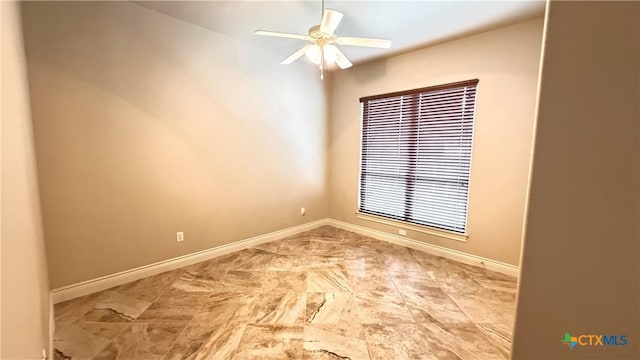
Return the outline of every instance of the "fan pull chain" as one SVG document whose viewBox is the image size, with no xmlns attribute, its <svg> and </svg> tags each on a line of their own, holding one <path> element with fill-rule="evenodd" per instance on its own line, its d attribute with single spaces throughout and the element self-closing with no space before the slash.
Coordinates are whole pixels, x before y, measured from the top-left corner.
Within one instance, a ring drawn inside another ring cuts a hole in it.
<svg viewBox="0 0 640 360">
<path fill-rule="evenodd" d="M 320 65 L 319 64 L 320 72 L 320 79 L 323 80 L 324 78 L 324 46 L 321 46 L 321 50 Z M 322 24 L 322 21 L 324 17 L 325 1 L 323 0 L 322 0 L 322 4 L 320 21 Z"/>
<path fill-rule="evenodd" d="M 322 81 L 324 77 L 324 75 L 323 77 L 324 69 L 324 46 L 322 46 L 321 49 L 320 66 L 320 77 Z"/>
</svg>

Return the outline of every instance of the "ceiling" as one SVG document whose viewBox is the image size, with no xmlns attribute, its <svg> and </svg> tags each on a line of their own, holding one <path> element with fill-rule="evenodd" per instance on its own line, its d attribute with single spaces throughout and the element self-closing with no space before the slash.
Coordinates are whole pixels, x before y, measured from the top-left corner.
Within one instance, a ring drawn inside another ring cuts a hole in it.
<svg viewBox="0 0 640 360">
<path fill-rule="evenodd" d="M 343 52 L 354 64 L 375 58 L 382 57 L 477 32 L 544 15 L 545 0 L 525 1 L 337 1 L 325 0 L 325 6 L 346 14 L 336 32 L 343 36 L 388 38 L 394 42 L 390 49 L 361 48 L 342 46 Z M 252 35 L 255 29 L 306 34 L 309 27 L 319 23 L 321 18 L 321 1 L 142 1 L 137 4 L 221 34 L 274 52 L 285 58 L 306 44 L 299 40 L 263 37 Z"/>
</svg>

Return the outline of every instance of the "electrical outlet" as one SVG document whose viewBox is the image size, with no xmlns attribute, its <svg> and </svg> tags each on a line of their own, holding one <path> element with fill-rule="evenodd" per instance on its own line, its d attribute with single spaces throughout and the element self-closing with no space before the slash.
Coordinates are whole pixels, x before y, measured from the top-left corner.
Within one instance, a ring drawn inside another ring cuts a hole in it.
<svg viewBox="0 0 640 360">
<path fill-rule="evenodd" d="M 300 213 L 303 217 L 306 213 L 306 211 L 305 207 L 302 207 L 300 211 Z"/>
<path fill-rule="evenodd" d="M 177 232 L 176 235 L 176 240 L 177 242 L 181 242 L 184 241 L 184 233 L 182 232 Z"/>
<path fill-rule="evenodd" d="M 402 229 L 398 229 L 398 233 L 401 235 L 406 236 L 407 234 L 406 230 Z"/>
</svg>

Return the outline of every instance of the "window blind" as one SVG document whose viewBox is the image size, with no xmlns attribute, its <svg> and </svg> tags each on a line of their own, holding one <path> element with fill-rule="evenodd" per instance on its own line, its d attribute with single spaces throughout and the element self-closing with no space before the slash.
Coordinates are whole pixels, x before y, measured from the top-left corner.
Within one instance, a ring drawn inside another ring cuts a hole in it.
<svg viewBox="0 0 640 360">
<path fill-rule="evenodd" d="M 466 231 L 468 195 L 473 127 L 475 111 L 476 90 L 478 79 L 425 88 L 361 98 L 362 120 L 361 167 L 359 198 L 359 212 L 462 233 Z"/>
</svg>

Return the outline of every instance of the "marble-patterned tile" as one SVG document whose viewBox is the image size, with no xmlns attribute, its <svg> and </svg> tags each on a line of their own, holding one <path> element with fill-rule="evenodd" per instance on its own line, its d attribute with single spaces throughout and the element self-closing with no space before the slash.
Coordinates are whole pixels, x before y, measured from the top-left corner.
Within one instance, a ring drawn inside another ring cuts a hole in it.
<svg viewBox="0 0 640 360">
<path fill-rule="evenodd" d="M 361 243 L 368 243 L 372 241 L 373 239 L 365 235 L 360 234 L 353 232 L 348 231 L 344 231 L 342 235 L 342 238 L 346 241 L 356 242 Z"/>
<path fill-rule="evenodd" d="M 276 254 L 281 243 L 280 241 L 271 241 L 266 243 L 265 243 L 254 246 L 251 249 L 261 250 L 270 253 Z"/>
<path fill-rule="evenodd" d="M 237 292 L 252 293 L 261 292 L 263 282 L 267 272 L 248 271 L 240 270 L 228 270 L 221 280 L 227 291 Z"/>
<path fill-rule="evenodd" d="M 77 322 L 75 325 L 92 334 L 99 337 L 106 339 L 111 340 L 127 327 L 129 323 L 111 322 Z"/>
<path fill-rule="evenodd" d="M 389 298 L 367 297 L 356 295 L 356 302 L 359 315 L 363 324 L 383 323 L 387 323 L 391 324 L 396 323 L 415 323 L 414 319 L 401 298 Z"/>
<path fill-rule="evenodd" d="M 226 270 L 229 268 L 230 264 L 235 263 L 241 261 L 241 257 L 235 252 L 227 254 L 221 255 L 206 261 L 208 265 L 207 266 L 213 269 L 222 270 Z"/>
<path fill-rule="evenodd" d="M 398 257 L 407 257 L 407 256 L 411 257 L 411 255 L 408 248 L 394 244 L 384 241 L 372 241 L 371 246 L 382 256 L 387 257 L 391 256 Z"/>
<path fill-rule="evenodd" d="M 345 267 L 350 271 L 356 271 L 381 272 L 385 272 L 385 264 L 383 260 L 379 257 L 377 255 L 364 252 L 357 250 L 346 250 L 345 261 Z"/>
<path fill-rule="evenodd" d="M 310 240 L 310 234 L 307 230 L 307 232 L 304 232 L 288 236 L 278 240 L 281 243 L 289 242 L 292 243 L 308 241 Z"/>
<path fill-rule="evenodd" d="M 178 338 L 169 352 L 164 358 L 164 360 L 207 360 L 211 359 L 220 360 L 230 360 L 238 346 L 246 326 L 245 324 L 228 324 L 223 326 L 211 324 L 189 324 Z"/>
<path fill-rule="evenodd" d="M 267 266 L 266 271 L 304 271 L 308 269 L 309 255 L 303 252 L 296 254 L 276 254 L 270 264 Z"/>
<path fill-rule="evenodd" d="M 56 329 L 60 330 L 68 326 L 70 326 L 95 307 L 95 305 L 100 299 L 106 295 L 108 291 L 102 291 L 96 293 L 59 303 L 54 305 L 54 316 Z"/>
<path fill-rule="evenodd" d="M 206 299 L 204 305 L 216 303 L 252 303 L 256 301 L 258 293 L 251 293 L 233 292 L 227 291 L 229 292 L 218 292 L 210 294 Z"/>
<path fill-rule="evenodd" d="M 464 263 L 450 259 L 446 258 L 442 258 L 441 261 L 444 267 L 448 267 L 449 268 L 463 271 L 469 274 L 483 273 L 483 272 L 487 271 L 485 268 L 478 266 Z"/>
<path fill-rule="evenodd" d="M 356 305 L 355 298 L 351 293 L 337 292 L 329 293 L 307 293 L 306 308 L 306 324 L 340 324 L 344 323 L 351 324 L 356 324 L 361 323 Z"/>
<path fill-rule="evenodd" d="M 202 261 L 180 268 L 184 272 L 199 273 L 209 271 L 225 271 L 218 263 L 221 257 L 216 257 L 208 260 Z"/>
<path fill-rule="evenodd" d="M 304 359 L 340 359 L 363 360 L 370 360 L 362 326 L 363 325 L 351 323 L 344 323 L 340 324 L 323 324 L 309 325 L 305 326 L 303 338 L 304 342 Z"/>
<path fill-rule="evenodd" d="M 198 292 L 185 292 L 177 289 L 173 289 L 164 294 L 143 312 L 136 320 L 136 322 L 159 323 L 187 323 L 192 319 L 195 313 L 207 300 L 210 294 Z"/>
<path fill-rule="evenodd" d="M 509 356 L 515 308 L 516 279 L 508 276 L 332 227 L 322 227 L 309 231 L 126 284 L 94 294 L 55 305 L 56 332 L 54 339 L 56 359 L 213 359 L 452 359 L 501 359 Z"/>
<path fill-rule="evenodd" d="M 224 255 L 209 260 L 210 265 L 219 270 L 248 270 L 259 271 L 265 269 L 273 258 L 274 254 L 265 250 L 253 248 L 249 248 Z"/>
<path fill-rule="evenodd" d="M 321 238 L 323 237 L 340 239 L 345 232 L 346 231 L 330 226 L 324 226 L 313 229 L 308 232 L 310 237 L 315 238 Z"/>
<path fill-rule="evenodd" d="M 221 326 L 225 325 L 246 323 L 254 308 L 255 302 L 255 295 L 251 295 L 238 293 L 216 293 L 207 299 L 199 309 L 194 314 L 190 324 L 203 323 Z"/>
<path fill-rule="evenodd" d="M 352 292 L 353 290 L 352 286 L 348 278 L 346 271 L 329 269 L 330 270 L 315 270 L 307 272 L 306 284 L 307 286 L 307 292 Z"/>
<path fill-rule="evenodd" d="M 315 256 L 337 257 L 344 258 L 344 245 L 341 241 L 337 241 L 326 239 L 320 239 L 314 240 L 312 239 L 310 243 L 310 255 Z"/>
<path fill-rule="evenodd" d="M 449 266 L 445 261 L 445 258 L 414 249 L 408 249 L 408 252 L 417 260 L 422 264 L 425 269 L 430 270 L 438 269 Z"/>
<path fill-rule="evenodd" d="M 404 252 L 400 252 L 389 254 L 381 254 L 381 257 L 387 272 L 394 273 L 421 272 L 426 270 L 421 263 L 412 256 L 406 251 Z"/>
<path fill-rule="evenodd" d="M 494 290 L 515 294 L 517 290 L 517 279 L 514 277 L 482 269 L 480 269 L 470 275 L 472 279 L 485 289 Z"/>
<path fill-rule="evenodd" d="M 325 233 L 325 234 L 318 232 L 311 231 L 309 235 L 309 239 L 313 242 L 314 241 L 318 241 L 330 243 L 343 243 L 343 237 L 344 231 L 340 229 L 334 228 L 329 230 L 329 233 Z"/>
<path fill-rule="evenodd" d="M 372 360 L 437 360 L 460 359 L 457 355 L 446 347 L 444 343 L 442 345 L 425 338 L 424 334 L 420 326 L 416 324 L 392 324 L 381 323 L 375 324 L 364 325 L 364 330 L 369 352 Z"/>
<path fill-rule="evenodd" d="M 488 324 L 484 323 L 482 324 L 475 324 L 485 335 L 488 338 L 505 354 L 510 354 L 511 352 L 512 333 L 513 327 L 501 324 Z"/>
<path fill-rule="evenodd" d="M 174 281 L 180 277 L 183 271 L 182 269 L 177 269 L 152 276 L 135 281 L 113 288 L 117 292 L 139 300 L 151 302 L 158 298 Z"/>
<path fill-rule="evenodd" d="M 401 294 L 397 291 L 396 286 L 386 272 L 357 272 L 353 271 L 349 273 L 349 277 L 353 285 L 354 292 L 357 296 L 370 298 L 379 300 L 380 301 L 389 301 L 402 302 Z"/>
<path fill-rule="evenodd" d="M 53 346 L 58 357 L 69 359 L 91 359 L 103 348 L 109 343 L 109 339 L 97 335 L 77 325 L 72 325 L 56 331 L 53 340 Z"/>
<path fill-rule="evenodd" d="M 304 318 L 306 307 L 306 293 L 287 292 L 283 293 L 279 292 L 270 292 L 262 295 L 257 301 L 253 313 L 249 319 L 249 323 L 264 324 L 300 324 L 304 323 Z"/>
<path fill-rule="evenodd" d="M 448 293 L 457 293 L 464 294 L 473 293 L 485 289 L 475 281 L 468 272 L 456 267 L 453 267 L 448 265 L 440 268 L 425 271 L 437 282 L 440 287 Z"/>
<path fill-rule="evenodd" d="M 273 259 L 275 254 L 261 249 L 250 248 L 229 254 L 225 264 L 227 270 L 239 270 L 260 271 L 265 270 Z"/>
<path fill-rule="evenodd" d="M 90 322 L 129 322 L 134 320 L 150 306 L 151 302 L 136 299 L 120 293 L 114 290 L 109 292 L 96 303 L 93 309 L 86 313 L 81 319 L 81 321 Z"/>
<path fill-rule="evenodd" d="M 123 360 L 127 359 L 136 360 L 149 360 L 162 359 L 169 350 L 186 325 L 184 324 L 157 324 L 133 323 L 122 332 L 112 341 L 105 346 L 93 359 L 98 360 L 114 359 Z"/>
<path fill-rule="evenodd" d="M 55 348 L 53 350 L 53 359 L 56 360 L 69 360 L 72 358 L 67 356 L 59 350 Z"/>
<path fill-rule="evenodd" d="M 379 255 L 374 246 L 371 245 L 368 241 L 360 240 L 342 240 L 341 246 L 344 250 L 344 258 L 350 258 L 362 256 L 377 256 Z"/>
<path fill-rule="evenodd" d="M 306 273 L 300 271 L 296 272 L 290 271 L 268 271 L 264 276 L 261 288 L 263 292 L 306 292 Z"/>
<path fill-rule="evenodd" d="M 471 323 L 463 324 L 442 324 L 430 323 L 428 324 L 420 324 L 424 333 L 426 342 L 435 343 L 439 346 L 443 346 L 447 347 L 449 351 L 453 353 L 459 358 L 464 360 L 487 359 L 507 359 L 509 354 L 505 353 L 488 338 L 476 325 Z"/>
<path fill-rule="evenodd" d="M 324 239 L 315 240 L 311 239 L 310 246 L 309 254 L 318 256 L 339 257 L 344 257 L 345 244 L 340 241 L 336 241 Z"/>
<path fill-rule="evenodd" d="M 303 254 L 310 255 L 310 248 L 311 244 L 310 240 L 307 238 L 303 240 L 296 239 L 292 240 L 283 240 L 280 245 L 278 249 L 278 255 L 298 255 Z"/>
<path fill-rule="evenodd" d="M 405 292 L 403 296 L 406 304 L 416 321 L 417 322 L 467 323 L 471 321 L 466 315 L 447 295 L 444 291 L 438 288 L 424 288 L 419 291 L 413 292 Z"/>
<path fill-rule="evenodd" d="M 392 281 L 392 277 L 384 271 L 370 271 L 352 270 L 348 271 L 349 278 L 353 284 L 354 288 L 362 288 L 378 286 L 383 286 L 393 288 L 395 288 L 394 282 Z"/>
<path fill-rule="evenodd" d="M 359 249 L 365 251 L 369 254 L 372 250 L 377 253 L 375 243 L 372 239 L 364 237 L 355 237 L 353 238 L 345 238 L 341 240 L 343 245 L 345 249 L 353 249 L 351 250 Z M 347 255 L 345 252 L 345 256 Z"/>
<path fill-rule="evenodd" d="M 469 318 L 475 323 L 486 323 L 501 324 L 512 327 L 515 319 L 515 294 L 493 290 L 483 289 L 472 293 L 465 293 L 449 292 L 448 295 Z"/>
<path fill-rule="evenodd" d="M 430 289 L 435 287 L 439 287 L 439 284 L 426 272 L 422 271 L 420 272 L 410 272 L 390 273 L 390 276 L 397 289 L 402 293 L 409 292 L 417 292 Z"/>
<path fill-rule="evenodd" d="M 344 258 L 340 257 L 329 256 L 315 255 L 311 254 L 308 258 L 307 263 L 305 269 L 308 270 L 331 269 L 335 270 L 346 271 L 346 266 Z"/>
<path fill-rule="evenodd" d="M 226 273 L 226 271 L 208 267 L 206 263 L 204 263 L 197 266 L 192 266 L 188 271 L 184 271 L 179 278 L 172 283 L 171 288 L 187 292 L 205 292 L 224 291 L 226 288 L 222 282 L 222 279 Z"/>
<path fill-rule="evenodd" d="M 243 336 L 233 358 L 235 360 L 298 360 L 303 358 L 303 325 L 247 325 Z"/>
</svg>

